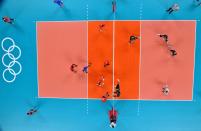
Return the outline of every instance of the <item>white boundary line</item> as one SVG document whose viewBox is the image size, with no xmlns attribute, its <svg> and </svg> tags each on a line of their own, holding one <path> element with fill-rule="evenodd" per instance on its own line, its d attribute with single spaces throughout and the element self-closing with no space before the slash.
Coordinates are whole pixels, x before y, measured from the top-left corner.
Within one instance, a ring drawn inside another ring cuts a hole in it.
<svg viewBox="0 0 201 131">
<path fill-rule="evenodd" d="M 87 65 L 89 63 L 88 58 L 88 22 L 86 23 L 87 25 L 87 34 L 86 32 L 87 36 Z M 89 97 L 88 94 L 88 72 L 87 75 L 87 99 Z"/>
<path fill-rule="evenodd" d="M 86 111 L 87 109 L 87 113 L 88 115 L 89 102 L 88 103 L 89 98 L 88 100 L 89 96 L 88 91 L 88 75 L 89 71 L 88 70 L 87 77 L 87 86 L 86 84 L 87 88 L 86 86 L 87 90 L 87 104 L 86 109 L 87 107 Z M 86 28 L 87 31 L 86 35 L 87 33 L 87 44 L 86 42 L 87 46 L 87 67 L 89 62 L 88 61 L 88 20 L 86 23 L 87 30 Z"/>
<path fill-rule="evenodd" d="M 116 20 L 115 16 L 116 18 L 115 14 L 116 15 L 114 11 L 113 22 L 112 20 L 113 24 L 113 37 L 112 35 L 113 39 L 113 58 L 112 56 L 113 60 L 113 64 L 112 67 L 113 65 L 112 76 L 112 93 L 113 107 L 114 109 L 114 101 L 115 99 L 114 94 L 115 88 L 114 90 L 115 83 L 114 85 L 115 77 L 114 79 L 115 65 L 115 18 Z"/>
<path fill-rule="evenodd" d="M 88 56 L 88 21 L 89 23 L 88 18 L 88 14 L 89 16 L 88 11 L 88 3 L 86 6 L 86 12 L 87 22 L 86 20 L 87 28 L 87 34 L 86 32 L 87 36 L 87 67 L 89 63 Z M 86 105 L 87 103 L 86 108 L 87 108 L 86 110 L 87 116 L 89 112 L 89 103 L 88 99 L 89 101 L 88 97 L 89 99 L 88 88 L 88 76 L 89 70 L 88 68 L 87 79 L 87 101 Z"/>
<path fill-rule="evenodd" d="M 138 95 L 140 101 L 141 97 L 141 89 L 140 91 L 141 87 L 141 80 L 140 82 L 141 78 L 141 65 L 142 59 L 141 61 L 142 53 L 142 48 L 141 50 L 142 46 L 142 32 L 141 34 L 142 30 L 141 28 L 142 28 L 141 24 L 143 23 L 141 21 L 140 23 L 140 52 L 139 65 L 139 77 L 138 75 L 139 79 L 139 91 L 138 92 L 139 94 Z"/>
<path fill-rule="evenodd" d="M 138 97 L 137 108 L 137 114 L 139 117 L 140 113 L 140 106 L 141 92 L 141 56 L 142 58 L 141 54 L 142 48 L 141 50 L 142 38 L 142 32 L 141 34 L 142 28 L 141 30 L 142 26 L 141 24 L 142 24 L 141 18 L 142 20 L 143 6 L 143 2 L 141 2 L 140 7 L 140 22 L 139 20 L 140 24 L 140 54 L 139 58 L 140 56 L 139 61 L 139 70 L 138 68 L 139 73 L 138 77 L 139 81 L 139 86 L 138 91 L 139 89 L 138 93 Z"/>
<path fill-rule="evenodd" d="M 132 100 L 149 101 L 193 101 L 194 91 L 194 81 L 195 65 L 195 61 L 196 49 L 196 45 L 197 25 L 197 21 L 201 21 L 200 20 L 77 20 L 75 21 L 36 21 L 36 44 L 37 60 L 37 75 L 38 91 L 38 98 L 49 98 L 66 99 L 86 99 L 86 98 L 65 98 L 49 97 L 40 97 L 39 94 L 39 80 L 38 75 L 39 77 L 38 68 L 38 48 L 37 27 L 37 23 L 44 22 L 84 22 L 86 21 L 87 23 L 87 37 L 88 35 L 88 22 L 91 21 L 112 21 L 113 23 L 113 31 L 115 26 L 115 24 L 114 26 L 115 21 L 140 21 L 140 38 L 141 36 L 141 22 L 146 21 L 192 21 L 196 22 L 195 29 L 195 40 L 194 57 L 194 64 L 193 79 L 192 96 L 192 100 L 168 100 L 152 99 L 140 99 L 140 87 L 139 90 L 139 98 L 137 99 L 115 99 L 118 100 Z M 113 32 L 113 93 L 114 91 L 114 30 Z M 141 38 L 140 39 L 140 57 L 139 74 L 140 74 L 141 70 Z M 94 100 L 93 98 L 89 98 L 88 97 L 88 74 L 87 76 L 87 99 Z M 88 37 L 87 39 L 87 62 L 88 60 Z M 140 85 L 140 75 L 139 76 L 139 87 Z M 97 99 L 95 99 L 95 97 L 94 99 L 95 100 L 99 100 Z M 112 100 L 114 100 L 114 96 L 113 98 Z M 111 100 L 112 99 L 109 99 L 107 100 Z"/>
<path fill-rule="evenodd" d="M 140 101 L 156 101 L 154 102 L 161 101 L 167 101 L 168 103 L 168 101 L 172 102 L 176 101 L 185 102 L 190 102 L 193 100 L 168 100 L 154 99 L 141 99 Z M 66 98 L 52 97 L 40 97 L 38 98 L 45 99 L 56 99 L 71 100 L 86 100 L 86 98 Z M 140 100 L 138 99 L 115 99 L 115 101 L 138 101 Z M 88 100 L 102 100 L 99 98 L 88 98 Z M 113 101 L 113 99 L 109 99 L 107 100 Z"/>
<path fill-rule="evenodd" d="M 196 57 L 196 52 L 197 38 L 197 21 L 195 21 L 195 39 L 194 52 L 194 58 L 193 65 L 194 63 L 193 73 L 193 77 L 192 90 L 192 101 L 194 98 L 194 85 L 195 87 L 194 83 L 195 79 L 194 81 L 195 77 L 194 74 L 195 76 L 195 71 Z M 195 100 L 196 102 L 196 99 Z"/>
<path fill-rule="evenodd" d="M 39 66 L 38 68 L 39 63 L 38 60 L 39 62 L 39 58 L 38 54 L 39 56 L 38 52 L 39 54 L 38 49 L 39 49 L 38 46 L 38 34 L 37 30 L 38 32 L 37 28 L 38 30 L 37 26 L 38 28 L 38 23 L 37 21 L 35 25 L 36 27 L 35 26 L 36 32 L 36 49 L 37 63 L 37 81 L 38 89 L 37 87 L 38 92 L 37 90 L 38 94 L 38 99 L 40 97 L 39 94 L 40 94 L 39 91 L 40 88 L 39 87 L 40 83 L 39 85 Z"/>
<path fill-rule="evenodd" d="M 138 19 L 140 20 L 82 20 L 68 21 L 35 21 L 38 22 L 79 22 L 92 21 L 92 22 L 95 21 L 201 21 L 199 20 L 194 19 L 196 20 L 142 20 Z"/>
</svg>

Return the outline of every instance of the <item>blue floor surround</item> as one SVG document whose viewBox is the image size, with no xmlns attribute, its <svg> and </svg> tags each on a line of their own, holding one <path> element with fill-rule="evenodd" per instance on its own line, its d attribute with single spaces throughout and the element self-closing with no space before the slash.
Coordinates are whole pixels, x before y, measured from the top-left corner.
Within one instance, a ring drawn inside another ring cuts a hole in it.
<svg viewBox="0 0 201 131">
<path fill-rule="evenodd" d="M 193 101 L 188 101 L 184 102 L 178 101 L 115 101 L 115 106 L 119 113 L 117 127 L 114 129 L 109 128 L 108 111 L 111 107 L 111 101 L 104 103 L 98 100 L 76 100 L 54 99 L 38 99 L 37 74 L 36 36 L 36 21 L 69 21 L 80 20 L 113 20 L 113 15 L 111 9 L 111 0 L 64 0 L 65 7 L 61 8 L 54 4 L 52 0 L 0 0 L 0 16 L 10 16 L 16 19 L 15 24 L 11 26 L 0 21 L 0 40 L 7 36 L 9 36 L 13 38 L 22 51 L 22 55 L 19 61 L 20 61 L 23 67 L 22 73 L 17 77 L 15 82 L 10 84 L 6 83 L 0 76 L 0 131 L 107 131 L 111 130 L 120 131 L 201 131 L 201 82 L 200 78 L 201 70 L 201 20 L 201 7 L 196 7 L 193 2 L 193 0 L 117 0 L 117 6 L 116 19 L 119 20 L 197 20 L 196 55 L 194 78 L 194 90 Z M 169 15 L 164 11 L 174 3 L 178 3 L 180 6 L 180 11 L 179 11 Z M 39 105 L 39 112 L 32 117 L 27 117 L 26 112 L 34 105 Z M 2 64 L 0 64 L 0 72 L 2 73 L 4 68 Z M 0 52 L 0 56 L 4 55 L 2 49 Z"/>
</svg>

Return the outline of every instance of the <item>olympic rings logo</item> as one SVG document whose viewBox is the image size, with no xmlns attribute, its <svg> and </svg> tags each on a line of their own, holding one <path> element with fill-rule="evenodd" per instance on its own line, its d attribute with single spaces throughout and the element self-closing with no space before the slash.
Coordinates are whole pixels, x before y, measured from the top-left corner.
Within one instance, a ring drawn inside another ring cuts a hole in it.
<svg viewBox="0 0 201 131">
<path fill-rule="evenodd" d="M 22 68 L 21 64 L 17 61 L 21 56 L 21 49 L 18 47 L 13 39 L 9 37 L 6 37 L 2 40 L 1 45 L 1 46 L 3 50 L 5 53 L 2 57 L 2 63 L 6 68 L 3 72 L 2 76 L 3 76 L 4 81 L 8 83 L 14 82 L 16 78 L 16 76 L 20 74 L 22 70 Z M 10 46 L 6 48 L 5 46 L 5 42 L 8 41 L 12 43 L 12 45 L 10 45 Z M 4 76 L 8 73 L 10 73 L 13 77 L 10 79 Z M 14 70 L 14 67 L 17 65 L 19 67 L 17 71 Z M 11 60 L 8 62 L 6 62 L 5 59 L 8 58 Z M 16 56 L 16 53 L 13 52 L 16 50 L 18 52 Z"/>
</svg>

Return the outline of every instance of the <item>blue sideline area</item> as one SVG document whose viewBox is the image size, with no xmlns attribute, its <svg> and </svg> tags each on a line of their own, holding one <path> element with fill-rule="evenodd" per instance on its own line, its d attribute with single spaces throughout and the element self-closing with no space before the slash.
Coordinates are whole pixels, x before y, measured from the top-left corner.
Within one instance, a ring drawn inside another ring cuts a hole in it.
<svg viewBox="0 0 201 131">
<path fill-rule="evenodd" d="M 196 58 L 195 66 L 194 89 L 194 96 L 193 101 L 184 102 L 174 101 L 115 101 L 115 107 L 119 113 L 117 126 L 114 130 L 109 127 L 108 110 L 111 109 L 112 100 L 104 103 L 98 100 L 76 100 L 54 99 L 38 99 L 37 74 L 36 35 L 36 21 L 56 21 L 89 20 L 113 20 L 113 15 L 111 9 L 111 0 L 63 0 L 66 7 L 62 8 L 54 4 L 52 0 L 0 0 L 0 17 L 7 16 L 15 18 L 16 20 L 14 25 L 5 24 L 0 20 L 0 40 L 7 36 L 9 36 L 13 38 L 22 51 L 22 55 L 19 61 L 20 61 L 23 67 L 22 73 L 17 77 L 15 82 L 10 84 L 6 83 L 0 76 L 0 131 L 108 131 L 112 130 L 119 131 L 201 131 L 201 87 L 200 89 L 201 82 L 200 78 L 201 70 L 201 53 L 201 7 L 196 7 L 193 2 L 193 0 L 117 0 L 117 8 L 116 19 L 119 20 L 197 20 Z M 180 6 L 180 11 L 179 11 L 169 15 L 164 11 L 174 3 L 178 3 Z M 35 105 L 39 105 L 39 112 L 31 117 L 26 116 L 26 112 Z M 3 65 L 0 63 L 0 71 L 2 75 L 4 69 Z M 4 51 L 0 50 L 0 56 L 2 57 Z"/>
</svg>

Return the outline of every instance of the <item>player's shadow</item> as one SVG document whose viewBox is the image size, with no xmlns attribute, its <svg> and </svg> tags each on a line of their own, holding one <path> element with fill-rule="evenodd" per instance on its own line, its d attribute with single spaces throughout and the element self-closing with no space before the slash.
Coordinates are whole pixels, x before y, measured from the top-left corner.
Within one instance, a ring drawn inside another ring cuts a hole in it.
<svg viewBox="0 0 201 131">
<path fill-rule="evenodd" d="M 65 16 L 66 17 L 70 17 L 71 15 L 71 13 L 69 9 L 68 9 L 64 6 L 63 8 L 62 6 L 62 10 Z"/>
<path fill-rule="evenodd" d="M 200 107 L 201 101 L 201 90 L 196 89 L 194 95 L 193 99 L 196 103 L 198 108 L 199 107 Z M 200 114 L 201 112 L 201 108 L 199 108 L 197 109 L 196 114 Z"/>
<path fill-rule="evenodd" d="M 156 84 L 160 87 L 161 87 L 167 83 L 164 81 L 168 81 L 167 80 L 163 80 L 163 81 L 156 78 L 154 79 L 153 79 L 155 83 Z"/>
<path fill-rule="evenodd" d="M 41 107 L 43 107 L 45 103 L 44 102 L 37 99 L 36 101 L 30 101 L 26 100 L 25 103 L 28 108 L 26 112 L 25 111 L 26 119 L 25 119 L 28 123 L 32 117 L 34 118 L 34 117 L 38 120 L 42 122 L 46 121 L 45 120 L 45 119 L 41 113 L 40 110 L 41 112 Z M 34 114 L 33 115 L 33 116 L 27 116 L 27 114 L 26 114 L 30 109 L 34 109 L 38 111 Z"/>
<path fill-rule="evenodd" d="M 166 20 L 171 19 L 177 20 L 177 16 L 176 18 L 175 13 L 179 13 L 179 11 L 177 12 L 173 12 L 170 14 L 165 10 L 164 9 L 164 13 L 162 17 L 162 20 L 164 20 L 168 19 Z"/>
<path fill-rule="evenodd" d="M 196 89 L 194 96 L 195 95 L 196 102 L 197 101 L 201 101 L 201 91 L 199 90 L 198 92 Z"/>
<path fill-rule="evenodd" d="M 192 5 L 191 3 L 188 7 L 188 10 L 191 11 L 195 10 L 197 6 L 196 5 L 192 3 Z"/>
<path fill-rule="evenodd" d="M 121 3 L 124 4 L 129 4 L 130 1 L 128 0 L 121 0 Z M 118 4 L 118 3 L 117 2 L 117 4 Z"/>
<path fill-rule="evenodd" d="M 10 27 L 9 25 L 5 25 L 4 27 L 0 28 L 0 31 L 2 35 L 7 33 L 9 31 Z"/>
<path fill-rule="evenodd" d="M 195 2 L 197 1 L 192 1 L 192 2 L 188 7 L 189 12 L 190 11 L 195 11 L 193 10 L 197 9 L 197 7 L 199 7 L 198 3 Z"/>
<path fill-rule="evenodd" d="M 15 30 L 18 32 L 25 34 L 23 33 L 25 33 L 22 27 L 17 23 L 11 24 L 5 23 L 5 26 L 4 27 L 0 29 L 0 32 L 2 32 L 6 34 L 9 30 L 13 28 Z"/>
<path fill-rule="evenodd" d="M 49 18 L 47 19 L 54 17 L 52 16 L 57 16 L 61 9 L 61 7 L 60 9 L 59 7 L 55 9 L 45 17 Z"/>
<path fill-rule="evenodd" d="M 0 0 L 0 8 L 1 8 L 5 1 L 6 0 Z M 0 131 L 1 131 L 1 130 L 0 129 Z"/>
<path fill-rule="evenodd" d="M 49 13 L 51 14 L 46 17 L 51 18 L 54 16 L 54 17 L 60 15 L 61 15 L 61 11 L 63 15 L 64 13 L 64 16 L 69 18 L 70 19 L 72 15 L 71 14 L 70 10 L 68 9 L 64 6 L 65 7 L 58 7 L 54 10 L 52 11 L 54 12 Z"/>
<path fill-rule="evenodd" d="M 11 26 L 15 29 L 15 30 L 19 32 L 24 34 L 25 33 L 22 27 L 16 22 Z"/>
<path fill-rule="evenodd" d="M 112 11 L 106 16 L 105 17 L 104 19 L 109 20 L 113 20 L 117 19 L 117 18 L 119 15 L 117 12 L 114 14 Z M 115 15 L 115 17 L 113 16 Z"/>
</svg>

